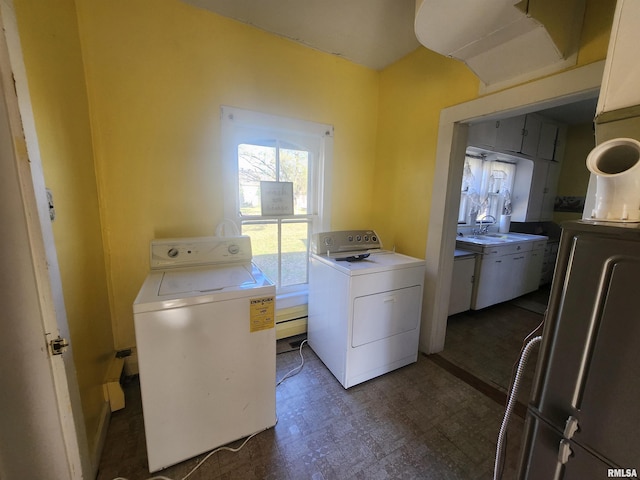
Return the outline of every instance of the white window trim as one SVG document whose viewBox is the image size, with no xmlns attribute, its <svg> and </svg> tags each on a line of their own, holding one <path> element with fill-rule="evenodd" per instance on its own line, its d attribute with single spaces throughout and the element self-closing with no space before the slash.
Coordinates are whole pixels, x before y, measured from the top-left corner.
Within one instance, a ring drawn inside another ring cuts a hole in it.
<svg viewBox="0 0 640 480">
<path fill-rule="evenodd" d="M 331 202 L 330 179 L 332 174 L 333 152 L 333 126 L 304 120 L 267 114 L 228 106 L 221 106 L 221 135 L 224 194 L 224 220 L 233 222 L 240 232 L 242 219 L 239 215 L 240 207 L 238 203 L 239 196 L 237 179 L 238 175 L 237 145 L 242 142 L 243 135 L 247 130 L 258 131 L 262 130 L 266 133 L 314 137 L 319 141 L 318 157 L 314 162 L 317 193 L 317 205 L 312 205 L 317 214 L 319 220 L 311 233 L 326 231 L 330 230 Z M 288 291 L 278 295 L 278 310 L 307 303 L 307 288 L 294 292 Z"/>
</svg>

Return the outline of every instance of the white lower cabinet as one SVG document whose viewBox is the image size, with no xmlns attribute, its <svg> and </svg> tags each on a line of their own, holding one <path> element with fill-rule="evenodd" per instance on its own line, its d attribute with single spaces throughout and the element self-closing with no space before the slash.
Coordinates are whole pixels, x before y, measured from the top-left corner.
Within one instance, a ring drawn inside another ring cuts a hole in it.
<svg viewBox="0 0 640 480">
<path fill-rule="evenodd" d="M 546 240 L 539 240 L 522 243 L 483 247 L 476 263 L 476 272 L 471 304 L 471 309 L 478 310 L 499 303 L 507 301 L 538 289 L 543 265 Z"/>
<path fill-rule="evenodd" d="M 475 267 L 475 259 L 476 255 L 472 253 L 457 253 L 461 251 L 456 250 L 456 256 L 454 260 L 451 288 L 450 294 L 448 315 L 450 316 L 470 309 L 473 290 L 474 275 Z"/>
<path fill-rule="evenodd" d="M 536 290 L 539 288 L 541 280 L 542 270 L 545 258 L 545 246 L 543 245 L 536 248 L 534 244 L 534 249 L 529 253 L 529 257 L 526 266 L 523 285 L 523 292 L 528 293 Z"/>
</svg>

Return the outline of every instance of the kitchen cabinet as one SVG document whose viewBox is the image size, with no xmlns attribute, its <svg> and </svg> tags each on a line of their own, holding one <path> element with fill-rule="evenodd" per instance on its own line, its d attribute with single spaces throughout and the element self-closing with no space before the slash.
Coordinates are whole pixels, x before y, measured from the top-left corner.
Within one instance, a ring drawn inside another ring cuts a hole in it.
<svg viewBox="0 0 640 480">
<path fill-rule="evenodd" d="M 468 145 L 485 148 L 496 151 L 519 152 L 522 144 L 522 136 L 525 123 L 525 115 L 523 115 L 500 120 L 483 122 L 476 124 L 470 126 L 468 136 Z"/>
<path fill-rule="evenodd" d="M 556 158 L 556 155 L 559 150 L 559 143 L 562 139 L 560 137 L 561 131 L 557 124 L 541 120 L 538 145 L 536 157 L 540 159 L 560 161 L 560 158 Z"/>
<path fill-rule="evenodd" d="M 531 235 L 521 235 L 521 240 L 517 241 L 494 244 L 474 244 L 471 240 L 467 241 L 461 239 L 457 240 L 457 247 L 463 249 L 470 249 L 479 253 L 477 258 L 471 304 L 471 309 L 476 310 L 507 301 L 538 289 L 544 260 L 544 251 L 547 238 L 543 236 Z"/>
<path fill-rule="evenodd" d="M 542 270 L 545 258 L 545 246 L 546 242 L 537 242 L 532 246 L 532 250 L 528 253 L 528 257 L 525 265 L 523 278 L 522 289 L 523 293 L 528 293 L 537 290 L 541 283 Z"/>
<path fill-rule="evenodd" d="M 495 149 L 499 151 L 516 152 L 520 152 L 522 148 L 522 143 L 526 119 L 526 115 L 522 115 L 501 120 L 498 123 L 497 133 L 495 145 Z"/>
<path fill-rule="evenodd" d="M 537 159 L 550 160 L 559 160 L 556 156 L 556 152 L 560 153 L 557 147 L 558 137 L 560 129 L 558 124 L 539 115 L 529 113 L 526 117 L 520 152 Z"/>
<path fill-rule="evenodd" d="M 522 159 L 518 164 L 514 183 L 512 199 L 512 222 L 550 221 L 553 219 L 553 211 L 560 170 L 560 164 L 552 161 Z"/>
<path fill-rule="evenodd" d="M 479 263 L 477 282 L 474 294 L 472 298 L 471 308 L 476 310 L 512 299 L 512 290 L 511 286 L 515 276 L 512 270 L 512 263 L 515 267 L 515 257 L 521 254 L 513 254 L 482 258 Z"/>
<path fill-rule="evenodd" d="M 473 285 L 476 257 L 475 253 L 460 250 L 456 250 L 455 253 L 448 314 L 450 316 L 470 309 Z"/>
<path fill-rule="evenodd" d="M 528 262 L 528 252 L 524 251 L 510 254 L 490 256 L 480 259 L 478 268 L 476 289 L 472 298 L 471 308 L 477 310 L 492 305 L 510 300 L 525 293 L 523 288 Z"/>
<path fill-rule="evenodd" d="M 560 125 L 553 121 L 537 114 L 527 114 L 500 120 L 483 122 L 469 126 L 468 145 L 487 149 L 499 152 L 524 154 L 528 157 L 559 161 L 559 152 L 556 147 L 559 140 L 559 136 L 563 133 Z"/>
<path fill-rule="evenodd" d="M 551 240 L 546 243 L 544 251 L 544 256 L 542 270 L 540 280 L 540 285 L 544 285 L 552 282 L 558 250 L 559 240 Z"/>
</svg>

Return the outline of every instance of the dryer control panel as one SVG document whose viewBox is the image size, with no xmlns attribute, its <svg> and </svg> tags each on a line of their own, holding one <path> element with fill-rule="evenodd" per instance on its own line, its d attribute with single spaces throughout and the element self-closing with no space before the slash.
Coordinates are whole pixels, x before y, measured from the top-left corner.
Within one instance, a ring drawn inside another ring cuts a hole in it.
<svg viewBox="0 0 640 480">
<path fill-rule="evenodd" d="M 336 231 L 319 233 L 314 235 L 312 241 L 312 253 L 325 255 L 326 254 L 348 252 L 355 252 L 382 249 L 382 244 L 376 232 L 372 230 L 349 230 L 345 231 Z"/>
<path fill-rule="evenodd" d="M 203 265 L 214 265 L 228 263 L 246 263 L 252 261 L 251 239 L 247 236 L 236 236 L 232 237 L 199 237 L 164 239 L 157 239 L 152 241 L 150 247 L 150 269 L 161 269 Z"/>
</svg>

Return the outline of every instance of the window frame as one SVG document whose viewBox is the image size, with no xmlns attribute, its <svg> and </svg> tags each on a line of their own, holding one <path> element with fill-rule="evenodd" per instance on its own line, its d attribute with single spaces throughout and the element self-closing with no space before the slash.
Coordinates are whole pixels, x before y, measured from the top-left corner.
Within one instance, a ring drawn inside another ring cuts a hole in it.
<svg viewBox="0 0 640 480">
<path fill-rule="evenodd" d="M 274 217 L 244 216 L 240 214 L 239 196 L 238 145 L 245 143 L 250 144 L 257 139 L 271 139 L 305 147 L 312 151 L 312 165 L 310 166 L 308 186 L 311 197 L 307 214 L 285 215 L 276 217 L 281 221 L 277 223 L 279 229 L 282 222 L 307 219 L 309 223 L 309 241 L 314 233 L 330 230 L 331 199 L 329 187 L 332 169 L 333 139 L 333 126 L 324 124 L 252 111 L 228 106 L 221 106 L 221 136 L 224 192 L 224 219 L 233 222 L 240 232 L 244 221 L 249 224 L 270 220 Z M 308 283 L 288 287 L 279 288 L 277 293 L 278 309 L 307 304 Z"/>
</svg>

